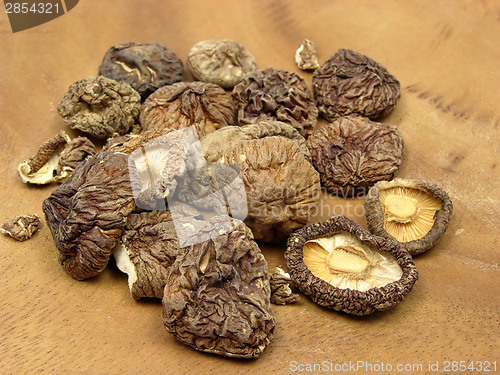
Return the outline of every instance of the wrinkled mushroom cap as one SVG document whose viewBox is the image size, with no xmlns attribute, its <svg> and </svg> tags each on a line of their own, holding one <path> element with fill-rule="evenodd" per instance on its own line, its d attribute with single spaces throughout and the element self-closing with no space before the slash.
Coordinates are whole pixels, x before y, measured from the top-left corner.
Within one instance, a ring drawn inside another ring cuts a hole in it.
<svg viewBox="0 0 500 375">
<path fill-rule="evenodd" d="M 365 212 L 369 229 L 372 233 L 401 243 L 403 247 L 413 255 L 427 251 L 435 244 L 446 230 L 453 210 L 452 202 L 448 194 L 437 185 L 424 181 L 397 178 L 391 181 L 382 181 L 376 184 L 369 190 L 365 203 Z"/>
<path fill-rule="evenodd" d="M 207 134 L 225 126 L 233 124 L 234 116 L 234 105 L 231 99 L 221 87 L 213 83 L 197 82 L 180 82 L 162 87 L 149 96 L 143 104 L 139 118 L 143 131 L 155 128 L 164 128 L 181 129 L 192 125 L 196 126 L 200 140 Z"/>
<path fill-rule="evenodd" d="M 288 138 L 296 142 L 299 147 L 308 161 L 311 161 L 311 155 L 306 143 L 305 138 L 294 128 L 290 125 L 283 122 L 270 120 L 265 120 L 257 123 L 243 126 L 230 126 L 219 129 L 214 132 L 207 135 L 202 139 L 201 144 L 205 158 L 209 162 L 219 162 L 222 157 L 227 151 L 235 146 L 242 141 L 256 139 L 261 139 L 266 137 L 277 136 Z"/>
<path fill-rule="evenodd" d="M 237 123 L 241 125 L 255 123 L 264 120 L 275 120 L 287 123 L 297 129 L 302 136 L 307 137 L 313 130 L 317 123 L 318 111 L 315 105 L 312 95 L 303 78 L 296 73 L 287 71 L 283 69 L 275 69 L 269 67 L 263 70 L 257 69 L 244 80 L 233 88 L 232 97 L 235 103 L 237 112 Z"/>
<path fill-rule="evenodd" d="M 321 222 L 303 227 L 291 234 L 288 240 L 285 255 L 286 266 L 294 283 L 302 292 L 311 297 L 314 302 L 322 306 L 356 315 L 367 315 L 377 311 L 387 310 L 403 299 L 412 289 L 418 278 L 418 273 L 411 257 L 398 243 L 371 234 L 355 222 L 343 216 L 335 216 L 325 222 Z"/>
<path fill-rule="evenodd" d="M 199 41 L 190 49 L 187 59 L 187 64 L 196 80 L 213 83 L 227 89 L 231 89 L 245 78 L 256 69 L 256 62 L 254 57 L 246 48 L 236 41 L 227 39 L 221 40 L 212 40 Z"/>
<path fill-rule="evenodd" d="M 248 215 L 245 222 L 252 230 L 256 240 L 277 243 L 285 240 L 292 231 L 305 225 L 311 216 L 315 214 L 320 197 L 320 189 L 319 174 L 306 159 L 296 143 L 290 139 L 276 136 L 268 137 L 240 142 L 226 153 L 220 161 L 236 165 L 241 172 L 246 190 L 248 206 Z"/>
<path fill-rule="evenodd" d="M 340 116 L 355 114 L 373 119 L 387 115 L 393 110 L 400 97 L 400 82 L 380 64 L 370 58 L 355 51 L 346 49 L 340 49 L 332 56 L 318 69 L 313 73 L 312 84 L 314 96 L 319 111 L 323 117 L 330 121 Z"/>
<path fill-rule="evenodd" d="M 126 43 L 111 47 L 106 53 L 98 70 L 98 74 L 117 81 L 130 84 L 141 96 L 143 100 L 160 87 L 178 82 L 182 80 L 184 70 L 182 61 L 171 51 L 164 46 L 158 43 L 150 43 L 146 44 L 136 43 Z"/>
<path fill-rule="evenodd" d="M 258 358 L 273 338 L 276 321 L 271 311 L 270 297 L 271 293 L 268 266 L 266 261 L 247 226 L 238 220 L 233 220 L 233 229 L 225 233 L 222 229 L 226 224 L 226 217 L 214 216 L 200 230 L 194 237 L 211 237 L 209 239 L 187 247 L 170 268 L 162 302 L 162 319 L 166 329 L 182 342 L 198 350 L 229 357 L 250 358 Z"/>
</svg>

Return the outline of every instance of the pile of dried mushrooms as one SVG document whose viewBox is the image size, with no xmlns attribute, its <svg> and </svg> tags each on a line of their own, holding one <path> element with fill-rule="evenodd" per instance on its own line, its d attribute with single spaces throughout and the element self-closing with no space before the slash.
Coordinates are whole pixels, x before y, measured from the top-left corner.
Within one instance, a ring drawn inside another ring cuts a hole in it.
<svg viewBox="0 0 500 375">
<path fill-rule="evenodd" d="M 118 268 L 126 274 L 132 298 L 162 298 L 161 318 L 167 331 L 182 342 L 198 350 L 230 357 L 257 358 L 272 341 L 277 323 L 270 306 L 294 303 L 299 299 L 296 288 L 322 306 L 358 316 L 390 309 L 410 292 L 419 276 L 412 257 L 431 248 L 444 233 L 452 214 L 452 203 L 444 189 L 430 182 L 395 178 L 404 154 L 403 134 L 394 126 L 374 121 L 392 112 L 400 97 L 400 82 L 380 64 L 356 51 L 341 49 L 319 66 L 314 44 L 306 39 L 297 51 L 296 61 L 300 69 L 313 70 L 311 91 L 298 73 L 270 67 L 259 70 L 252 54 L 238 42 L 230 40 L 205 40 L 191 47 L 186 63 L 196 82 L 182 81 L 186 73 L 181 59 L 160 43 L 126 43 L 109 48 L 96 75 L 73 83 L 56 108 L 67 126 L 86 134 L 72 139 L 63 131 L 41 145 L 37 152 L 19 165 L 18 172 L 24 183 L 36 184 L 61 183 L 43 203 L 43 212 L 59 253 L 59 261 L 70 276 L 80 281 L 101 274 L 113 254 Z M 368 231 L 347 217 L 335 216 L 324 222 L 310 223 L 317 209 L 322 189 L 341 197 L 364 196 Z M 37 229 L 40 220 L 36 215 L 13 218 L 1 230 L 19 240 L 28 240 Z M 271 273 L 258 242 L 286 243 L 285 269 L 278 267 Z M 90 139 L 107 140 L 99 152 Z M 318 115 L 327 120 L 327 125 L 318 126 Z"/>
</svg>

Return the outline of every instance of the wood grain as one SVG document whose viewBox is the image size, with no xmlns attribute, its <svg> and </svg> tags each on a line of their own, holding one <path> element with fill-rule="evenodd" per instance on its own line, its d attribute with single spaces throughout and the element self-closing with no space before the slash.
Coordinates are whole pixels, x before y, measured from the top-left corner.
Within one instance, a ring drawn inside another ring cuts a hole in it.
<svg viewBox="0 0 500 375">
<path fill-rule="evenodd" d="M 497 361 L 497 372 L 500 365 L 499 283 L 500 175 L 499 170 L 500 108 L 500 66 L 500 3 L 486 0 L 404 1 L 389 0 L 317 1 L 282 0 L 268 1 L 195 0 L 160 2 L 150 0 L 113 2 L 82 0 L 69 14 L 43 25 L 13 35 L 6 14 L 0 11 L 0 156 L 0 219 L 2 223 L 15 215 L 35 213 L 43 217 L 40 205 L 56 186 L 35 187 L 24 185 L 17 176 L 16 165 L 34 152 L 40 144 L 64 129 L 73 137 L 79 133 L 67 129 L 55 108 L 72 82 L 95 74 L 109 46 L 127 42 L 160 42 L 176 53 L 185 63 L 189 48 L 200 40 L 212 38 L 237 40 L 255 55 L 259 69 L 271 66 L 297 72 L 310 84 L 312 75 L 296 68 L 293 55 L 305 37 L 315 42 L 320 64 L 340 48 L 351 48 L 378 61 L 400 80 L 403 94 L 394 112 L 381 121 L 398 126 L 405 139 L 405 155 L 398 177 L 426 179 L 440 184 L 450 193 L 455 209 L 448 231 L 432 250 L 415 258 L 421 278 L 406 299 L 391 310 L 366 317 L 354 317 L 318 307 L 303 295 L 297 305 L 273 307 L 278 323 L 276 338 L 257 361 L 235 360 L 197 352 L 178 342 L 164 330 L 160 318 L 161 301 L 134 301 L 129 294 L 126 275 L 120 273 L 112 261 L 102 275 L 82 283 L 71 279 L 57 262 L 57 252 L 46 224 L 31 240 L 21 243 L 4 236 L 0 237 L 1 258 L 0 374 L 48 372 L 72 374 L 247 373 L 294 373 L 294 364 L 346 364 L 360 361 L 372 364 L 418 364 L 426 374 L 430 363 L 439 362 L 441 373 L 445 360 L 470 361 Z M 362 210 L 363 199 L 334 198 L 324 195 L 320 212 L 310 222 L 322 220 L 333 214 L 345 214 L 367 227 Z M 283 246 L 261 245 L 271 267 L 283 264 Z"/>
</svg>

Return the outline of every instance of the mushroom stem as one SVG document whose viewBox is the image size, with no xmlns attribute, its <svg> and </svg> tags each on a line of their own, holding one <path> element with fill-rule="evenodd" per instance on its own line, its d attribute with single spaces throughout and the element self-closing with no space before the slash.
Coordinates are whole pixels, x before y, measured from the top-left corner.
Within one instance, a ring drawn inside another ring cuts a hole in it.
<svg viewBox="0 0 500 375">
<path fill-rule="evenodd" d="M 41 168 L 46 164 L 57 150 L 67 144 L 70 140 L 69 136 L 63 131 L 60 131 L 58 134 L 41 145 L 39 149 L 34 155 L 30 157 L 24 162 L 23 162 L 19 168 L 27 175 L 37 172 Z"/>
</svg>

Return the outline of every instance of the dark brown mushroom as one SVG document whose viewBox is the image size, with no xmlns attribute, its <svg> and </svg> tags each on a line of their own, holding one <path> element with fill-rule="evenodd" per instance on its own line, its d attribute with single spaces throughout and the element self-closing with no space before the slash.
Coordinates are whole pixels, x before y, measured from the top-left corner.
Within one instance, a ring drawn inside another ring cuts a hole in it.
<svg viewBox="0 0 500 375">
<path fill-rule="evenodd" d="M 128 283 L 131 295 L 135 300 L 145 297 L 152 298 L 162 298 L 169 269 L 176 259 L 185 250 L 180 246 L 175 224 L 170 211 L 157 210 L 131 214 L 121 237 L 120 244 L 113 251 L 117 266 L 120 270 L 128 275 Z M 203 221 L 192 220 L 178 225 L 186 225 L 188 229 L 198 230 L 195 226 L 201 227 Z M 189 212 L 192 217 L 198 216 L 198 212 Z"/>
<path fill-rule="evenodd" d="M 400 82 L 381 65 L 370 58 L 357 52 L 346 49 L 340 49 L 332 56 L 318 69 L 313 73 L 312 84 L 314 96 L 319 111 L 323 117 L 330 121 L 338 117 L 352 114 L 356 114 L 373 119 L 387 115 L 392 112 L 400 97 Z"/>
<path fill-rule="evenodd" d="M 90 156 L 77 166 L 69 178 L 54 190 L 49 198 L 45 199 L 42 207 L 48 225 L 59 253 L 59 261 L 72 277 L 79 280 L 92 277 L 100 273 L 106 267 L 112 251 L 117 243 L 124 228 L 128 218 L 135 206 L 129 171 L 128 156 L 111 152 L 101 152 L 94 156 Z"/>
<path fill-rule="evenodd" d="M 232 164 L 238 167 L 241 172 L 245 186 L 248 206 L 248 215 L 245 222 L 252 230 L 256 240 L 264 242 L 283 242 L 292 231 L 305 225 L 316 211 L 320 196 L 320 188 L 319 174 L 306 159 L 300 149 L 294 141 L 285 137 L 273 136 L 255 140 L 242 141 L 232 148 L 221 158 L 220 162 Z"/>
<path fill-rule="evenodd" d="M 264 70 L 256 70 L 240 83 L 233 88 L 232 97 L 235 103 L 237 112 L 237 121 L 239 125 L 251 124 L 265 120 L 274 120 L 284 122 L 296 128 L 302 136 L 307 137 L 313 130 L 317 123 L 318 111 L 314 103 L 312 95 L 303 78 L 293 72 L 269 67 Z"/>
<path fill-rule="evenodd" d="M 398 243 L 371 234 L 355 222 L 343 216 L 335 216 L 326 221 L 310 225 L 297 230 L 289 237 L 285 254 L 286 266 L 294 283 L 302 292 L 311 297 L 314 302 L 325 307 L 355 315 L 367 315 L 377 311 L 387 310 L 403 299 L 412 289 L 418 278 L 418 272 L 409 253 Z"/>
<path fill-rule="evenodd" d="M 233 220 L 233 230 L 225 231 L 226 217 L 215 216 L 193 237 L 195 244 L 186 248 L 184 254 L 177 257 L 169 272 L 163 298 L 162 320 L 167 330 L 182 342 L 198 350 L 229 357 L 252 358 L 259 357 L 273 338 L 276 321 L 271 311 L 270 297 L 271 293 L 267 263 L 254 240 L 251 232 L 241 221 Z M 204 239 L 208 235 L 210 239 Z"/>
<path fill-rule="evenodd" d="M 72 129 L 77 129 L 100 139 L 106 139 L 115 133 L 124 134 L 130 130 L 139 114 L 141 106 L 141 97 L 129 84 L 123 82 L 119 83 L 103 76 L 96 77 L 89 77 L 74 83 L 70 86 L 62 101 L 58 104 L 57 109 L 66 124 Z"/>
<path fill-rule="evenodd" d="M 453 211 L 452 201 L 447 193 L 438 185 L 427 181 L 396 178 L 391 181 L 382 181 L 376 184 L 369 190 L 365 203 L 365 212 L 369 230 L 376 235 L 399 242 L 411 255 L 416 255 L 424 252 L 434 246 L 446 230 Z"/>
<path fill-rule="evenodd" d="M 15 217 L 11 219 L 4 223 L 0 229 L 0 232 L 13 238 L 19 241 L 24 241 L 30 239 L 33 235 L 39 228 L 40 224 L 40 217 L 35 214 L 30 215 L 23 215 Z"/>
<path fill-rule="evenodd" d="M 196 126 L 200 140 L 207 134 L 225 126 L 233 124 L 234 116 L 234 105 L 231 99 L 221 87 L 213 83 L 197 82 L 179 82 L 161 88 L 147 98 L 143 104 L 139 118 L 143 131 L 155 128 L 165 128 L 179 129 L 188 127 L 192 125 Z"/>
<path fill-rule="evenodd" d="M 126 43 L 111 47 L 106 53 L 98 70 L 98 74 L 117 81 L 127 83 L 140 94 L 143 101 L 158 88 L 178 82 L 182 80 L 184 70 L 182 61 L 175 53 L 158 43 Z"/>
<path fill-rule="evenodd" d="M 243 46 L 239 43 L 230 39 L 218 40 L 211 39 L 198 42 L 189 51 L 187 60 L 187 64 L 193 74 L 194 78 L 200 81 L 214 83 L 226 89 L 231 89 L 245 78 L 256 69 L 256 61 L 252 54 Z"/>
<path fill-rule="evenodd" d="M 398 170 L 402 160 L 404 145 L 403 137 L 400 131 L 394 126 L 378 123 L 359 116 L 349 116 L 339 118 L 312 133 L 307 140 L 307 144 L 311 152 L 313 164 L 320 174 L 321 184 L 334 194 L 345 197 L 365 195 L 369 188 L 378 181 L 392 179 Z"/>
</svg>

